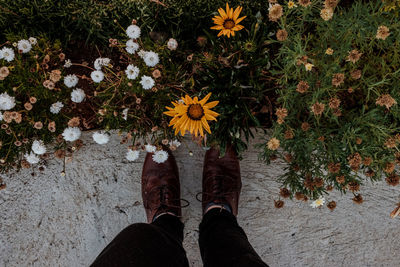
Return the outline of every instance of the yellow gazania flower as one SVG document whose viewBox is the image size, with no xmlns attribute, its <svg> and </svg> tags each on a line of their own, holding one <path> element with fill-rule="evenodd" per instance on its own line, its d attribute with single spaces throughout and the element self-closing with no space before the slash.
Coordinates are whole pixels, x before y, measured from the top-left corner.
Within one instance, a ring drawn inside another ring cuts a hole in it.
<svg viewBox="0 0 400 267">
<path fill-rule="evenodd" d="M 183 102 L 171 102 L 175 107 L 165 107 L 169 110 L 163 113 L 174 118 L 170 122 L 169 126 L 173 126 L 176 135 L 180 132 L 183 137 L 187 130 L 192 134 L 196 135 L 204 136 L 203 128 L 210 134 L 211 133 L 209 125 L 207 121 L 212 120 L 216 121 L 216 117 L 220 115 L 210 109 L 214 107 L 220 102 L 216 101 L 206 103 L 212 94 L 210 93 L 200 100 L 196 97 L 192 98 L 187 95 L 183 98 L 182 97 Z"/>
<path fill-rule="evenodd" d="M 238 18 L 242 10 L 242 6 L 238 6 L 235 10 L 232 10 L 234 9 L 229 7 L 228 3 L 226 3 L 226 11 L 221 8 L 218 9 L 220 16 L 216 16 L 212 19 L 216 25 L 216 26 L 211 27 L 211 29 L 218 30 L 220 30 L 218 37 L 222 35 L 224 35 L 228 37 L 228 39 L 231 35 L 233 36 L 235 35 L 235 31 L 238 31 L 244 28 L 244 26 L 238 24 L 247 16 L 244 16 L 240 18 Z"/>
<path fill-rule="evenodd" d="M 287 4 L 289 9 L 292 9 L 293 8 L 298 6 L 292 1 L 289 1 Z"/>
</svg>

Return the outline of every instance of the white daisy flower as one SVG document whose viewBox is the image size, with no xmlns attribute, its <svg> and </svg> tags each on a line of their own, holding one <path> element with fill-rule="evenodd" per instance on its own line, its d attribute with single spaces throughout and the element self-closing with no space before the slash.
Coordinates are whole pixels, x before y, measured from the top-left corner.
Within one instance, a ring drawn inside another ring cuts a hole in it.
<svg viewBox="0 0 400 267">
<path fill-rule="evenodd" d="M 152 156 L 153 161 L 158 162 L 156 163 L 161 163 L 165 162 L 168 158 L 168 154 L 167 152 L 163 150 L 158 150 L 160 151 L 156 151 Z"/>
<path fill-rule="evenodd" d="M 315 208 L 320 206 L 324 204 L 325 203 L 325 199 L 322 197 L 321 197 L 317 199 L 310 204 L 311 207 Z"/>
<path fill-rule="evenodd" d="M 3 59 L 4 58 L 3 53 L 2 49 L 1 51 L 0 49 L 0 59 Z"/>
<path fill-rule="evenodd" d="M 71 93 L 71 100 L 76 103 L 81 103 L 85 98 L 85 92 L 81 89 L 78 88 L 74 89 Z"/>
<path fill-rule="evenodd" d="M 97 143 L 102 145 L 108 143 L 109 141 L 109 135 L 103 132 L 94 132 L 92 136 L 94 141 Z"/>
<path fill-rule="evenodd" d="M 143 75 L 141 79 L 140 84 L 142 85 L 143 89 L 147 90 L 152 88 L 155 84 L 155 82 L 151 77 L 144 75 Z"/>
<path fill-rule="evenodd" d="M 72 63 L 70 59 L 68 59 L 65 61 L 64 68 L 68 68 L 72 66 Z"/>
<path fill-rule="evenodd" d="M 122 112 L 122 117 L 125 121 L 126 119 L 127 121 L 128 115 L 129 108 L 125 108 Z"/>
<path fill-rule="evenodd" d="M 129 39 L 126 43 L 126 48 L 125 48 L 128 53 L 130 54 L 134 54 L 139 48 L 139 44 L 133 41 L 133 39 Z"/>
<path fill-rule="evenodd" d="M 37 39 L 35 37 L 31 37 L 28 39 L 31 45 L 36 45 L 37 43 Z"/>
<path fill-rule="evenodd" d="M 132 39 L 136 39 L 140 37 L 141 31 L 141 29 L 136 25 L 131 25 L 126 29 L 126 33 L 128 37 Z"/>
<path fill-rule="evenodd" d="M 139 74 L 140 71 L 139 68 L 131 64 L 129 65 L 128 65 L 126 70 L 125 71 L 126 74 L 128 79 L 132 79 L 132 80 L 137 78 Z"/>
<path fill-rule="evenodd" d="M 23 53 L 28 53 L 32 48 L 32 47 L 31 43 L 27 40 L 19 40 L 17 46 L 18 46 L 18 50 L 22 52 Z"/>
<path fill-rule="evenodd" d="M 181 145 L 181 141 L 180 143 L 179 141 L 175 139 L 175 140 L 169 142 L 170 147 L 171 146 L 175 146 L 177 148 Z"/>
<path fill-rule="evenodd" d="M 15 53 L 14 53 L 13 49 L 5 47 L 2 50 L 2 58 L 6 60 L 8 62 L 9 62 L 13 61 L 15 57 Z"/>
<path fill-rule="evenodd" d="M 146 51 L 141 49 L 138 53 L 138 56 L 141 58 L 143 58 L 147 52 Z"/>
<path fill-rule="evenodd" d="M 100 83 L 104 78 L 104 73 L 102 71 L 98 70 L 91 72 L 91 79 L 96 83 Z"/>
<path fill-rule="evenodd" d="M 168 50 L 169 48 L 172 52 L 172 50 L 176 50 L 178 46 L 178 42 L 173 38 L 170 38 L 167 43 Z"/>
<path fill-rule="evenodd" d="M 63 138 L 67 141 L 74 141 L 78 140 L 81 135 L 81 130 L 77 127 L 68 127 L 67 129 L 66 127 L 62 134 Z"/>
<path fill-rule="evenodd" d="M 0 110 L 9 110 L 15 107 L 16 103 L 15 102 L 15 98 L 8 95 L 9 94 L 5 92 L 5 93 L 0 94 Z"/>
<path fill-rule="evenodd" d="M 108 58 L 97 58 L 94 63 L 94 68 L 97 70 L 101 70 L 102 67 L 105 66 L 109 65 L 111 60 Z"/>
<path fill-rule="evenodd" d="M 35 140 L 35 142 L 34 140 L 31 148 L 34 153 L 38 155 L 42 155 L 42 154 L 46 153 L 46 148 L 42 140 Z"/>
<path fill-rule="evenodd" d="M 24 155 L 26 160 L 31 164 L 35 164 L 39 163 L 39 159 L 40 160 L 38 156 L 35 153 L 31 152 L 29 154 L 27 153 Z"/>
<path fill-rule="evenodd" d="M 70 74 L 64 77 L 64 84 L 69 88 L 75 87 L 78 83 L 79 79 L 78 78 L 75 74 Z"/>
<path fill-rule="evenodd" d="M 145 63 L 148 67 L 152 67 L 156 66 L 159 62 L 159 58 L 158 54 L 152 51 L 150 51 L 145 53 L 143 59 Z"/>
<path fill-rule="evenodd" d="M 54 114 L 58 114 L 64 106 L 63 103 L 62 103 L 58 101 L 58 102 L 53 103 L 50 107 L 50 112 Z"/>
<path fill-rule="evenodd" d="M 156 150 L 156 146 L 148 144 L 144 146 L 146 147 L 145 148 L 146 152 L 150 153 L 154 153 Z"/>
<path fill-rule="evenodd" d="M 128 149 L 127 153 L 126 154 L 126 159 L 129 161 L 134 161 L 138 159 L 139 157 L 139 151 L 137 150 Z"/>
</svg>

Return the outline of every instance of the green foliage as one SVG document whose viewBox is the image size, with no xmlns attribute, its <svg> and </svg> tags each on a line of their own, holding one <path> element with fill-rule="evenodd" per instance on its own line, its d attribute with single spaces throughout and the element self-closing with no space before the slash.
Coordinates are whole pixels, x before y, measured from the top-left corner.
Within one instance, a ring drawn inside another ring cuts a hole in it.
<svg viewBox="0 0 400 267">
<path fill-rule="evenodd" d="M 383 174 L 397 180 L 397 176 L 393 170 L 398 150 L 400 123 L 398 104 L 400 100 L 399 96 L 400 60 L 399 54 L 400 44 L 400 26 L 395 15 L 381 11 L 382 4 L 378 2 L 361 3 L 357 1 L 348 11 L 337 7 L 331 20 L 324 21 L 320 16 L 324 1 L 314 1 L 310 7 L 299 7 L 285 11 L 279 26 L 288 32 L 288 39 L 283 42 L 274 64 L 275 76 L 280 87 L 278 104 L 288 112 L 287 117 L 283 116 L 283 122 L 274 124 L 273 136 L 280 140 L 280 145 L 285 152 L 277 151 L 265 144 L 262 156 L 268 163 L 271 156 L 276 154 L 288 161 L 289 166 L 284 176 L 279 179 L 293 193 L 299 192 L 311 197 L 315 198 L 326 192 L 326 186 L 331 186 L 344 192 L 348 189 L 356 191 L 351 185 L 364 183 L 366 179 L 379 180 Z M 391 33 L 385 40 L 377 38 L 378 26 L 387 26 Z M 306 82 L 309 87 L 303 94 L 296 89 L 300 81 Z M 344 81 L 335 80 L 334 75 L 339 73 L 344 75 Z M 352 62 L 350 52 L 355 50 L 361 53 L 361 57 L 354 55 Z M 305 64 L 313 64 L 312 71 L 306 71 Z M 323 178 L 325 186 L 317 185 L 318 178 Z M 326 53 L 328 48 L 334 49 L 332 56 Z M 340 176 L 344 176 L 344 182 L 340 182 Z M 293 133 L 293 139 L 289 133 Z"/>
</svg>

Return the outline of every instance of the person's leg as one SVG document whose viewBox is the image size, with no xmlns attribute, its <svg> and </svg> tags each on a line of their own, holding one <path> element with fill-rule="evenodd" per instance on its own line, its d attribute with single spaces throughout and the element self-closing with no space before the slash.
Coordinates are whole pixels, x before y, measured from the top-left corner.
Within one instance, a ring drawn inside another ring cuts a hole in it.
<svg viewBox="0 0 400 267">
<path fill-rule="evenodd" d="M 152 160 L 152 153 L 148 153 L 144 163 L 142 175 L 142 196 L 147 218 L 148 224 L 143 223 L 133 224 L 125 229 L 101 252 L 92 265 L 93 266 L 127 266 L 144 267 L 153 266 L 157 267 L 162 266 L 189 266 L 185 251 L 182 246 L 184 225 L 180 220 L 181 215 L 180 188 L 178 169 L 174 158 L 171 152 L 166 149 L 169 154 L 168 160 L 163 163 L 157 163 Z"/>
<path fill-rule="evenodd" d="M 218 266 L 252 266 L 256 267 L 261 266 L 267 266 L 255 251 L 249 242 L 245 233 L 242 228 L 238 225 L 236 217 L 238 213 L 238 205 L 241 186 L 240 168 L 238 159 L 232 147 L 228 147 L 224 157 L 219 158 L 219 151 L 213 148 L 208 151 L 205 156 L 203 175 L 203 190 L 202 194 L 203 214 L 203 219 L 200 225 L 199 243 L 202 259 L 205 267 Z"/>
</svg>

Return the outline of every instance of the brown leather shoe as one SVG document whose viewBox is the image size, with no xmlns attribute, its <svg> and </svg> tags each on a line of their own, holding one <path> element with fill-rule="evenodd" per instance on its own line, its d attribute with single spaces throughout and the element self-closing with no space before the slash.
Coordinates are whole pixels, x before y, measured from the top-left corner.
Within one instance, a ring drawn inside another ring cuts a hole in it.
<svg viewBox="0 0 400 267">
<path fill-rule="evenodd" d="M 203 171 L 203 186 L 202 199 L 203 215 L 205 212 L 206 206 L 211 202 L 218 204 L 226 204 L 230 205 L 233 215 L 237 216 L 238 212 L 238 202 L 242 184 L 241 181 L 239 160 L 232 146 L 228 146 L 224 157 L 219 158 L 219 150 L 212 148 L 206 152 L 205 157 Z"/>
<path fill-rule="evenodd" d="M 147 153 L 143 166 L 142 177 L 142 194 L 143 202 L 146 212 L 148 222 L 151 223 L 154 217 L 162 213 L 167 212 L 172 213 L 180 217 L 181 215 L 180 188 L 178 169 L 175 159 L 170 150 L 164 147 L 163 150 L 167 151 L 169 155 L 168 159 L 163 163 L 157 163 L 152 159 L 153 153 Z"/>
</svg>

